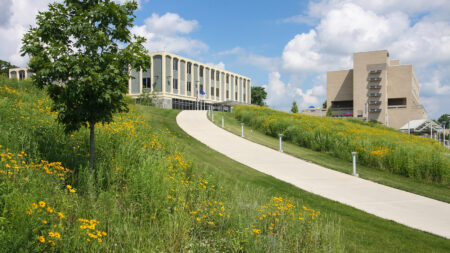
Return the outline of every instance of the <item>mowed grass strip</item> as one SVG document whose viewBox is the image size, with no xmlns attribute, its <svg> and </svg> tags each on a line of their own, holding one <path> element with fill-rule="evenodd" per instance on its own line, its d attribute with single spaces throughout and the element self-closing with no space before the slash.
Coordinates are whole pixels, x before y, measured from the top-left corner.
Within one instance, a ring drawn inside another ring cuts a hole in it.
<svg viewBox="0 0 450 253">
<path fill-rule="evenodd" d="M 450 240 L 424 232 L 413 229 L 375 216 L 356 209 L 302 190 L 294 186 L 252 169 L 233 160 L 213 150 L 186 134 L 176 123 L 177 110 L 167 110 L 143 106 L 138 108 L 144 112 L 144 119 L 151 120 L 153 125 L 162 128 L 167 128 L 172 132 L 179 134 L 179 144 L 184 147 L 183 152 L 197 164 L 202 167 L 207 169 L 230 194 L 230 198 L 238 199 L 242 206 L 251 206 L 255 201 L 256 196 L 284 195 L 293 200 L 302 203 L 308 203 L 310 207 L 323 213 L 327 214 L 329 224 L 339 224 L 342 246 L 345 252 L 450 252 Z M 230 125 L 232 114 L 224 114 L 226 128 L 240 133 L 240 124 L 236 121 Z M 274 143 L 256 132 L 251 133 L 247 127 L 246 132 L 246 138 L 261 138 L 261 142 Z M 215 121 L 221 124 L 221 114 L 215 112 Z"/>
<path fill-rule="evenodd" d="M 439 184 L 425 181 L 419 179 L 406 177 L 388 172 L 388 171 L 361 165 L 357 160 L 357 172 L 361 178 L 406 191 L 445 202 L 450 203 L 450 183 L 443 183 Z M 301 159 L 338 171 L 348 174 L 352 174 L 352 162 L 334 156 L 326 152 L 321 152 L 302 147 L 285 140 L 283 140 L 283 151 L 286 153 Z M 245 125 L 245 138 L 252 141 L 277 150 L 279 149 L 279 139 L 262 133 L 261 131 Z M 225 130 L 229 131 L 237 135 L 241 136 L 241 122 L 236 119 L 233 113 L 214 112 L 214 123 L 221 127 L 221 120 L 223 115 L 225 122 Z"/>
</svg>

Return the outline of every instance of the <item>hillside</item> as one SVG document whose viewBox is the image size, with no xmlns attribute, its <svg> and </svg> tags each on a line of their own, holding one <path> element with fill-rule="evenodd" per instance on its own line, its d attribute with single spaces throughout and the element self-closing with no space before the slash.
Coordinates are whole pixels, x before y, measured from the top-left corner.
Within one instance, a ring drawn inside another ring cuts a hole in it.
<svg viewBox="0 0 450 253">
<path fill-rule="evenodd" d="M 175 123 L 177 111 L 130 105 L 130 113 L 115 115 L 115 122 L 97 128 L 95 169 L 92 175 L 87 172 L 88 132 L 84 129 L 66 136 L 61 126 L 55 122 L 56 116 L 52 111 L 50 99 L 29 83 L 0 79 L 0 205 L 0 247 L 8 252 L 29 251 L 131 252 L 192 251 L 196 252 L 221 251 L 271 252 L 326 251 L 378 251 L 382 245 L 386 251 L 437 251 L 445 252 L 450 250 L 450 241 L 445 239 L 402 226 L 308 193 L 241 165 L 211 150 L 184 134 Z"/>
</svg>

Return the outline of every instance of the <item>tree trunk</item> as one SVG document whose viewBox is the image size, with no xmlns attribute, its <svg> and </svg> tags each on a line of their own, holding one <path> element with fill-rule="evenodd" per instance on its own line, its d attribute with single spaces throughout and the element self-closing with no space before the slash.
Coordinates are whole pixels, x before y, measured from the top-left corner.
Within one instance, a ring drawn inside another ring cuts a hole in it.
<svg viewBox="0 0 450 253">
<path fill-rule="evenodd" d="M 90 147 L 89 152 L 90 156 L 89 163 L 89 171 L 91 175 L 92 173 L 94 162 L 94 152 L 95 138 L 94 140 L 95 134 L 95 123 L 90 123 Z"/>
</svg>

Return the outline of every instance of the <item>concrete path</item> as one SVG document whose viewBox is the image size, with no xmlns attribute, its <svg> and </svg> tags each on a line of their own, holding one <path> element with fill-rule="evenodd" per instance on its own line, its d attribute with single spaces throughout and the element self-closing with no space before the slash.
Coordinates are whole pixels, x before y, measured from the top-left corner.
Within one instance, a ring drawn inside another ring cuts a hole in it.
<svg viewBox="0 0 450 253">
<path fill-rule="evenodd" d="M 252 142 L 231 133 L 218 127 L 208 120 L 206 111 L 182 111 L 177 117 L 177 123 L 185 132 L 211 148 L 237 161 L 254 169 L 294 185 L 304 190 L 353 207 L 386 219 L 395 221 L 410 227 L 429 232 L 443 237 L 450 238 L 450 204 L 428 198 L 382 185 L 322 167 Z"/>
</svg>

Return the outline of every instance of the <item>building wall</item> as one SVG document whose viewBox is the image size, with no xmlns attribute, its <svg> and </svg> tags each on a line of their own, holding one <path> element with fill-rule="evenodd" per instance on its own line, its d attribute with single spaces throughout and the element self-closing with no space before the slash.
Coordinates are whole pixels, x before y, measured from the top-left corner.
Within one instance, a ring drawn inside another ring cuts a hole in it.
<svg viewBox="0 0 450 253">
<path fill-rule="evenodd" d="M 353 100 L 353 70 L 343 70 L 341 71 L 335 71 L 327 72 L 327 107 L 330 107 L 332 101 L 346 101 Z"/>
</svg>

